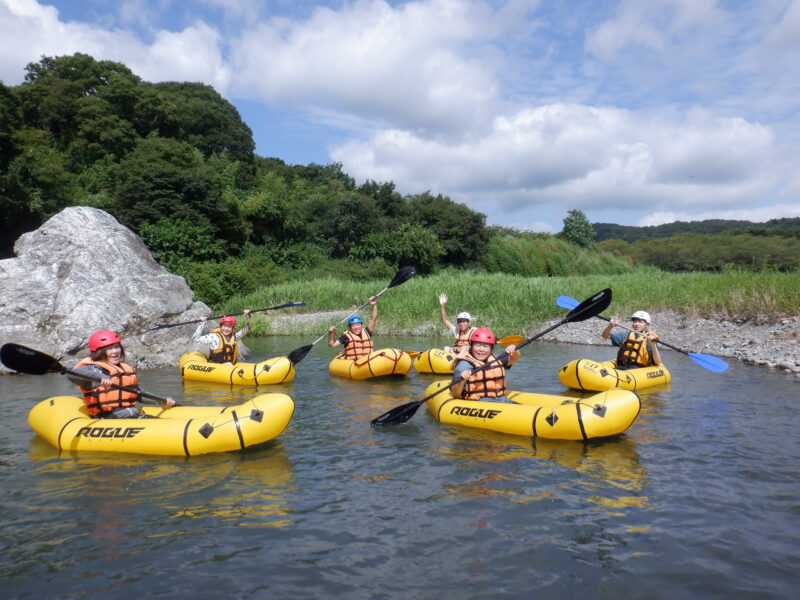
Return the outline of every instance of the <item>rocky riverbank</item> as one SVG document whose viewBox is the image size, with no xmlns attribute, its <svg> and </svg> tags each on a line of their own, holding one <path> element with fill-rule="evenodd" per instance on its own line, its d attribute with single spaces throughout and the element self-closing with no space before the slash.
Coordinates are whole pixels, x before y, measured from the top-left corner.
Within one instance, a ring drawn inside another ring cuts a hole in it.
<svg viewBox="0 0 800 600">
<path fill-rule="evenodd" d="M 689 352 L 709 354 L 723 358 L 735 358 L 753 364 L 782 370 L 800 376 L 800 317 L 784 318 L 774 323 L 749 321 L 741 323 L 728 321 L 686 317 L 675 311 L 650 312 L 653 318 L 652 328 L 671 345 Z M 605 322 L 594 318 L 582 322 L 565 324 L 544 336 L 541 340 L 590 345 L 609 346 L 609 342 L 601 338 L 600 334 L 605 326 Z M 320 323 L 320 327 L 347 316 L 348 312 L 328 312 L 290 315 L 282 315 L 272 320 L 271 327 L 276 333 L 299 323 Z M 425 335 L 442 332 L 440 323 L 430 323 L 411 330 L 387 331 L 381 328 L 382 333 L 400 335 Z M 528 334 L 545 329 L 557 321 L 553 321 L 531 328 Z M 664 361 L 668 361 L 672 350 L 662 347 Z M 591 357 L 587 350 L 587 358 Z"/>
<path fill-rule="evenodd" d="M 657 313 L 651 312 L 653 320 L 652 328 L 671 345 L 686 351 L 708 354 L 724 358 L 730 357 L 754 364 L 783 370 L 800 376 L 800 317 L 785 318 L 773 323 L 746 322 L 742 323 L 696 318 L 688 318 L 675 311 L 664 311 Z M 582 322 L 565 324 L 542 339 L 570 343 L 608 345 L 608 341 L 602 339 L 600 335 L 605 324 L 597 318 Z M 662 358 L 667 362 L 671 350 L 662 346 Z M 627 321 L 622 323 L 631 326 Z"/>
</svg>

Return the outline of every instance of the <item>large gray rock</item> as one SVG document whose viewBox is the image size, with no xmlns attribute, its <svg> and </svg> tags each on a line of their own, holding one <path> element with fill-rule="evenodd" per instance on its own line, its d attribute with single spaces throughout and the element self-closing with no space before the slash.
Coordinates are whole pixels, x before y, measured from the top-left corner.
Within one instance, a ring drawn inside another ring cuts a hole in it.
<svg viewBox="0 0 800 600">
<path fill-rule="evenodd" d="M 123 339 L 128 362 L 138 367 L 176 365 L 178 356 L 190 347 L 189 340 L 193 326 L 185 326 L 145 333 L 146 329 L 160 323 L 186 321 L 209 315 L 211 311 L 205 304 L 193 301 L 193 294 L 183 278 L 169 273 L 156 262 L 139 237 L 106 212 L 90 207 L 71 207 L 60 212 L 35 231 L 22 235 L 15 244 L 16 258 L 0 260 L 0 343 L 13 342 L 29 346 L 58 357 L 73 356 L 76 360 L 63 360 L 69 366 L 87 354 L 86 346 L 89 335 L 100 328 L 118 331 Z"/>
</svg>

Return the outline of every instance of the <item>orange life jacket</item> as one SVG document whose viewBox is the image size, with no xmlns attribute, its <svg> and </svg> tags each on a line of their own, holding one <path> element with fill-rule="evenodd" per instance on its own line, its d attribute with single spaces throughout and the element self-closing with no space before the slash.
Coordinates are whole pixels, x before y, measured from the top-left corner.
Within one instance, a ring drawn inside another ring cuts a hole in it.
<svg viewBox="0 0 800 600">
<path fill-rule="evenodd" d="M 617 357 L 617 367 L 624 369 L 635 367 L 640 367 L 649 366 L 654 363 L 647 347 L 648 338 L 644 335 L 636 332 L 630 332 L 627 337 L 620 345 Z"/>
<path fill-rule="evenodd" d="M 79 386 L 84 396 L 84 401 L 88 409 L 89 415 L 93 417 L 109 412 L 117 408 L 133 406 L 139 397 L 138 393 L 100 385 L 90 390 Z M 76 368 L 88 365 L 94 365 L 107 372 L 115 385 L 137 388 L 138 380 L 135 370 L 126 363 L 122 362 L 118 365 L 96 361 L 87 358 L 77 363 Z"/>
<path fill-rule="evenodd" d="M 494 356 L 490 356 L 486 362 L 494 361 L 491 366 L 472 374 L 465 384 L 463 389 L 462 398 L 466 400 L 479 400 L 484 397 L 497 397 L 505 395 L 505 369 L 501 362 L 496 360 Z M 471 356 L 467 361 L 475 366 L 479 367 L 485 364 Z"/>
<path fill-rule="evenodd" d="M 374 348 L 371 336 L 365 327 L 362 327 L 361 336 L 356 336 L 348 329 L 343 335 L 348 341 L 344 349 L 344 357 L 351 360 L 355 360 L 361 357 L 369 354 L 374 351 Z"/>
<path fill-rule="evenodd" d="M 225 337 L 220 328 L 216 328 L 210 332 L 218 336 L 218 341 L 217 348 L 209 353 L 208 361 L 214 363 L 225 363 L 229 362 L 233 364 L 237 363 L 238 351 L 236 337 L 236 333 L 232 332 L 228 338 Z"/>
<path fill-rule="evenodd" d="M 453 347 L 469 346 L 470 342 L 469 338 L 475 330 L 477 328 L 471 327 L 467 331 L 463 333 L 457 329 L 456 334 L 455 341 Z"/>
</svg>

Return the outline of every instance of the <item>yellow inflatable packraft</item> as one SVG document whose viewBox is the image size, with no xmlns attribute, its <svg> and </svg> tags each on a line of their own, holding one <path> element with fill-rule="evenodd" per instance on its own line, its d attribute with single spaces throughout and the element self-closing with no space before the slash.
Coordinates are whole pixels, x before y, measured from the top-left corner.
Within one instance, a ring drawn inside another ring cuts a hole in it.
<svg viewBox="0 0 800 600">
<path fill-rule="evenodd" d="M 417 372 L 423 373 L 444 374 L 452 374 L 454 370 L 455 356 L 451 353 L 437 348 L 433 348 L 423 352 L 413 360 L 413 365 Z"/>
<path fill-rule="evenodd" d="M 628 390 L 640 390 L 669 383 L 672 376 L 664 364 L 623 370 L 616 369 L 616 361 L 597 362 L 589 359 L 578 359 L 567 364 L 559 370 L 558 375 L 559 381 L 564 385 L 573 389 L 592 391 L 602 391 L 614 388 L 620 388 Z"/>
<path fill-rule="evenodd" d="M 179 365 L 182 377 L 188 379 L 238 385 L 262 385 L 283 383 L 292 381 L 295 376 L 294 366 L 288 358 L 283 356 L 273 358 L 257 363 L 246 363 L 238 362 L 233 365 L 208 362 L 206 355 L 199 352 L 190 352 L 182 355 L 179 360 Z"/>
<path fill-rule="evenodd" d="M 77 397 L 59 396 L 40 401 L 30 412 L 28 422 L 33 430 L 58 450 L 73 451 L 92 451 L 187 456 L 219 452 L 237 451 L 264 443 L 280 435 L 289 423 L 294 411 L 294 401 L 286 394 L 273 393 L 260 395 L 247 402 L 236 406 L 212 407 L 177 406 L 170 408 L 146 406 L 141 410 L 155 418 L 125 419 L 94 419 L 89 417 L 82 399 Z"/>
<path fill-rule="evenodd" d="M 521 392 L 507 392 L 507 396 L 513 403 L 454 399 L 448 391 L 443 391 L 427 401 L 429 411 L 441 422 L 490 430 L 510 434 L 551 439 L 574 440 L 585 440 L 617 435 L 629 428 L 639 414 L 641 403 L 637 394 L 629 390 L 614 389 L 581 399 L 552 395 Z M 439 381 L 428 387 L 425 392 L 427 396 L 448 385 L 450 381 Z"/>
<path fill-rule="evenodd" d="M 376 350 L 371 353 L 356 360 L 345 359 L 341 354 L 333 358 L 329 365 L 329 373 L 336 376 L 354 379 L 364 379 L 383 376 L 396 375 L 402 376 L 407 374 L 411 367 L 411 359 L 407 353 L 401 350 L 388 348 Z"/>
</svg>

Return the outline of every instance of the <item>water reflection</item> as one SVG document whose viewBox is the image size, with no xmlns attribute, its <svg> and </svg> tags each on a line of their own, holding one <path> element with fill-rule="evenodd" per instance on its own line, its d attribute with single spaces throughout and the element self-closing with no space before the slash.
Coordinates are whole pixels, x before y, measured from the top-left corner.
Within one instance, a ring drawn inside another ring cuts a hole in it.
<svg viewBox="0 0 800 600">
<path fill-rule="evenodd" d="M 609 439 L 584 442 L 522 438 L 468 428 L 451 428 L 443 431 L 438 437 L 440 443 L 434 449 L 436 454 L 464 467 L 519 460 L 522 468 L 533 470 L 537 466 L 530 461 L 544 461 L 572 471 L 580 476 L 572 484 L 583 489 L 586 494 L 583 501 L 597 505 L 598 509 L 620 511 L 626 507 L 646 508 L 650 498 L 639 495 L 648 485 L 647 474 L 637 451 L 637 443 L 625 434 Z M 511 489 L 503 482 L 516 480 L 519 468 L 489 470 L 485 469 L 479 479 L 446 487 L 449 493 L 456 495 L 476 496 L 502 495 L 515 496 L 516 502 L 528 502 L 551 496 L 551 491 L 539 489 L 530 496 L 525 488 Z M 629 493 L 620 495 L 620 490 Z"/>
<path fill-rule="evenodd" d="M 56 500 L 64 508 L 74 505 L 85 506 L 89 514 L 95 515 L 95 532 L 102 540 L 109 536 L 111 530 L 118 531 L 127 518 L 127 507 L 157 506 L 164 518 L 177 522 L 183 519 L 216 519 L 233 522 L 241 526 L 287 526 L 291 524 L 288 495 L 294 491 L 293 466 L 279 440 L 274 440 L 260 448 L 237 453 L 213 454 L 188 458 L 176 457 L 153 457 L 145 455 L 82 452 L 78 453 L 60 452 L 38 437 L 33 437 L 28 455 L 34 465 L 30 491 L 31 504 L 48 504 Z M 190 532 L 185 529 L 156 533 L 156 537 Z"/>
</svg>

